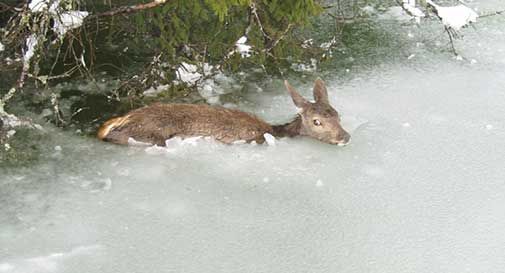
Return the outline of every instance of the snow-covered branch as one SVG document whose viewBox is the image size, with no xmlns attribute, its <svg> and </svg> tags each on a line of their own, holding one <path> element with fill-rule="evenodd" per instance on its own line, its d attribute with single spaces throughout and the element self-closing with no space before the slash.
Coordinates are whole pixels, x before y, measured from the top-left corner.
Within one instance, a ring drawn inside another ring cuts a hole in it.
<svg viewBox="0 0 505 273">
<path fill-rule="evenodd" d="M 427 4 L 432 7 L 435 13 L 446 27 L 457 31 L 471 23 L 475 23 L 479 15 L 472 9 L 462 4 L 455 6 L 444 7 L 437 4 L 430 0 L 426 0 Z"/>
</svg>

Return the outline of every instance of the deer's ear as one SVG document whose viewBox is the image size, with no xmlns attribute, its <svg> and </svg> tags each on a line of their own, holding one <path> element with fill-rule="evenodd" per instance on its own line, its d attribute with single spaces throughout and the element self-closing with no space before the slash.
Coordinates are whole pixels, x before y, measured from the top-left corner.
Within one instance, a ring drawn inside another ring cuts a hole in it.
<svg viewBox="0 0 505 273">
<path fill-rule="evenodd" d="M 304 108 L 308 106 L 310 102 L 304 98 L 289 84 L 287 80 L 285 80 L 284 83 L 295 105 L 299 108 Z"/>
<path fill-rule="evenodd" d="M 313 93 L 316 103 L 322 103 L 329 104 L 327 89 L 324 82 L 319 78 L 314 83 Z"/>
</svg>

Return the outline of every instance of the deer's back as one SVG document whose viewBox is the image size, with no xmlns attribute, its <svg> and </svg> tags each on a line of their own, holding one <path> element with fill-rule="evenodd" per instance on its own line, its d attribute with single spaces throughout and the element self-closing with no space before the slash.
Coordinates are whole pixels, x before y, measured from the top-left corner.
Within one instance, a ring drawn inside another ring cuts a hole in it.
<svg viewBox="0 0 505 273">
<path fill-rule="evenodd" d="M 177 136 L 184 138 L 196 136 L 209 136 L 222 142 L 229 143 L 240 140 L 263 142 L 265 133 L 272 133 L 272 127 L 267 123 L 251 114 L 237 110 L 205 105 L 187 104 L 164 104 L 159 103 L 134 110 L 121 117 L 111 119 L 102 125 L 98 132 L 98 138 L 108 141 L 121 144 L 126 144 L 129 138 L 144 142 L 161 145 L 164 145 L 166 139 Z"/>
</svg>

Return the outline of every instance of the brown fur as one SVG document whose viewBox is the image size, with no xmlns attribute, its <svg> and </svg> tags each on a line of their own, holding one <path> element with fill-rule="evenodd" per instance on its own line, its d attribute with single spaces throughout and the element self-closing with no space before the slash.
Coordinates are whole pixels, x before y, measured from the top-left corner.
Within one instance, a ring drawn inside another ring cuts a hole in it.
<svg viewBox="0 0 505 273">
<path fill-rule="evenodd" d="M 138 141 L 156 144 L 160 145 L 164 145 L 166 139 L 177 136 L 183 138 L 195 136 L 209 136 L 225 143 L 230 143 L 240 140 L 244 140 L 248 142 L 255 141 L 262 143 L 264 140 L 263 135 L 266 133 L 273 133 L 273 129 L 270 125 L 258 118 L 242 111 L 206 105 L 184 104 L 163 104 L 157 103 L 152 105 L 134 110 L 124 117 L 114 118 L 103 124 L 98 131 L 98 138 L 103 140 L 121 144 L 127 144 L 130 137 Z"/>
<path fill-rule="evenodd" d="M 268 133 L 278 137 L 304 135 L 313 137 L 332 144 L 345 143 L 349 140 L 348 134 L 342 128 L 339 122 L 338 113 L 329 105 L 326 90 L 322 81 L 318 80 L 314 88 L 315 103 L 310 103 L 302 97 L 286 82 L 287 87 L 295 103 L 303 111 L 292 122 L 282 125 L 273 126 L 251 114 L 238 110 L 206 105 L 186 104 L 164 104 L 158 103 L 145 107 L 130 111 L 127 115 L 110 119 L 99 128 L 97 135 L 99 139 L 119 144 L 127 144 L 129 138 L 142 142 L 160 145 L 165 145 L 165 140 L 176 136 L 183 138 L 198 136 L 210 137 L 225 143 L 232 143 L 238 141 L 264 143 L 264 134 Z M 315 117 L 326 124 L 317 126 L 313 124 Z"/>
</svg>

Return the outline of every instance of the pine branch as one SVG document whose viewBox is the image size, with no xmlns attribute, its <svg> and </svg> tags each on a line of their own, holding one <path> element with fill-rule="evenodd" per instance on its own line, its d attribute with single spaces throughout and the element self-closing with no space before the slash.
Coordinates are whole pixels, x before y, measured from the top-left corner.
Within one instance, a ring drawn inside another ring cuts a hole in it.
<svg viewBox="0 0 505 273">
<path fill-rule="evenodd" d="M 99 17 L 110 16 L 114 16 L 120 14 L 127 14 L 158 7 L 168 3 L 168 0 L 154 0 L 153 2 L 137 4 L 135 5 L 119 7 L 105 12 L 96 14 L 92 16 L 87 17 L 89 18 Z"/>
</svg>

